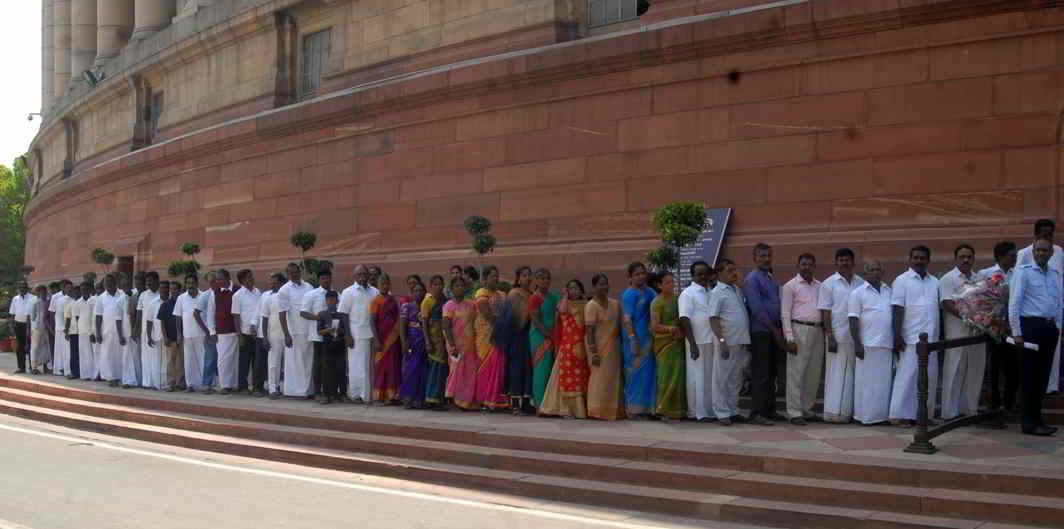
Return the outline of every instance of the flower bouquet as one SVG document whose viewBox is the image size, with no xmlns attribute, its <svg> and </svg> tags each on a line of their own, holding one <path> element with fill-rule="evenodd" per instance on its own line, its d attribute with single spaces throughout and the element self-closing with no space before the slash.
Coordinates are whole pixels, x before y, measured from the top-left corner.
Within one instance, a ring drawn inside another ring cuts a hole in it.
<svg viewBox="0 0 1064 529">
<path fill-rule="evenodd" d="M 954 301 L 958 312 L 965 323 L 978 331 L 989 335 L 999 342 L 1009 335 L 1009 326 L 1006 314 L 1009 295 L 1008 291 L 1009 287 L 1004 275 L 999 273 L 985 279 L 966 283 L 959 290 Z"/>
</svg>

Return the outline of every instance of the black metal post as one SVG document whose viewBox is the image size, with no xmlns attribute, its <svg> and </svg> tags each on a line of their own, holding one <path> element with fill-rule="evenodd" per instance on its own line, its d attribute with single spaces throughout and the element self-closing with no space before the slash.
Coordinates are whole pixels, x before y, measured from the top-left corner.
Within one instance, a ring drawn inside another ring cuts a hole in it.
<svg viewBox="0 0 1064 529">
<path fill-rule="evenodd" d="M 928 407 L 929 393 L 929 378 L 928 374 L 929 352 L 928 335 L 921 332 L 919 341 L 916 347 L 916 352 L 918 356 L 918 384 L 917 399 L 918 403 L 916 431 L 912 443 L 904 450 L 907 452 L 929 454 L 937 453 L 937 448 L 932 444 L 928 433 L 929 413 Z"/>
</svg>

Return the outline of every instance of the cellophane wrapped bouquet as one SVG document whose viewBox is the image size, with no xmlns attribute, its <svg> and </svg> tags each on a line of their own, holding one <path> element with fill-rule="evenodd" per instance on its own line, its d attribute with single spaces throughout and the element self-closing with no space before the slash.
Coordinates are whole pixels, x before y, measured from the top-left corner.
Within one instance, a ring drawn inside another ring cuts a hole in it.
<svg viewBox="0 0 1064 529">
<path fill-rule="evenodd" d="M 955 301 L 958 312 L 965 323 L 978 331 L 989 335 L 999 342 L 1009 335 L 1009 326 L 1006 313 L 1008 303 L 1009 291 L 1008 282 L 1003 274 L 997 273 L 986 279 L 965 283 L 958 292 Z"/>
</svg>

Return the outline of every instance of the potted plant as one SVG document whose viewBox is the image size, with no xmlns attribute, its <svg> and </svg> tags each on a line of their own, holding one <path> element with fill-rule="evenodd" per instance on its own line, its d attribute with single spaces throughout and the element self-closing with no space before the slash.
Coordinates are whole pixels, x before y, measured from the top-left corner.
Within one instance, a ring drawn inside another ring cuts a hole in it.
<svg viewBox="0 0 1064 529">
<path fill-rule="evenodd" d="M 464 224 L 464 228 L 471 237 L 471 244 L 472 248 L 478 255 L 478 262 L 482 267 L 485 255 L 494 251 L 497 243 L 496 237 L 490 233 L 492 224 L 490 220 L 485 217 L 473 215 L 465 219 Z"/>
</svg>

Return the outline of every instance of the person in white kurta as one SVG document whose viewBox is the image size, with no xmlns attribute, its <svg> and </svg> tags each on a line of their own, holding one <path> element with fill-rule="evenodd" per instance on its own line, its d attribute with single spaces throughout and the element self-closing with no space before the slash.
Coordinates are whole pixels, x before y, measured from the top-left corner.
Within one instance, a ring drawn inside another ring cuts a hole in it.
<svg viewBox="0 0 1064 529">
<path fill-rule="evenodd" d="M 850 333 L 847 302 L 851 293 L 857 288 L 864 284 L 865 280 L 854 274 L 854 252 L 848 248 L 843 248 L 836 251 L 835 256 L 836 273 L 823 282 L 818 303 L 827 331 L 827 346 L 824 391 L 824 419 L 829 422 L 847 422 L 853 414 L 856 373 L 855 343 Z"/>
<path fill-rule="evenodd" d="M 888 420 L 892 388 L 892 373 L 894 364 L 892 318 L 891 287 L 882 282 L 882 265 L 877 261 L 871 261 L 864 264 L 865 281 L 847 297 L 847 316 L 855 352 L 854 419 L 865 425 L 882 423 Z"/>
<path fill-rule="evenodd" d="M 313 394 L 312 382 L 313 354 L 308 334 L 311 330 L 308 324 L 314 323 L 301 317 L 299 313 L 304 296 L 314 288 L 302 280 L 301 269 L 293 263 L 288 266 L 288 282 L 277 292 L 277 302 L 282 330 L 285 335 L 284 376 L 283 392 L 285 396 L 305 398 Z"/>
<path fill-rule="evenodd" d="M 714 419 L 712 387 L 715 338 L 711 329 L 709 307 L 711 292 L 716 283 L 716 273 L 705 261 L 698 261 L 691 265 L 692 283 L 682 291 L 678 299 L 678 308 L 681 326 L 684 331 L 687 345 L 686 366 L 686 380 L 687 416 L 702 421 Z"/>
<path fill-rule="evenodd" d="M 157 272 L 150 272 L 145 275 L 145 289 L 138 294 L 134 310 L 137 327 L 135 330 L 138 337 L 140 350 L 139 361 L 134 367 L 139 375 L 141 387 L 157 389 L 161 386 L 160 375 L 158 367 L 161 359 L 161 352 L 158 335 L 148 341 L 148 329 L 147 322 L 154 320 L 158 313 L 150 313 L 149 308 L 159 299 L 159 278 Z"/>
<path fill-rule="evenodd" d="M 976 345 L 945 350 L 942 369 L 942 420 L 950 420 L 960 416 L 968 416 L 977 413 L 979 398 L 982 388 L 986 362 L 986 354 L 985 345 Z M 972 331 L 959 316 L 955 302 L 962 287 L 967 284 L 978 280 L 972 269 L 975 257 L 974 250 L 970 245 L 962 244 L 955 251 L 956 266 L 942 277 L 939 282 L 940 302 L 943 313 L 943 324 L 945 340 L 968 337 L 972 335 Z"/>
<path fill-rule="evenodd" d="M 46 308 L 44 300 L 47 294 L 47 287 L 42 285 L 37 287 L 35 296 L 27 301 L 25 309 L 28 319 L 30 339 L 30 369 L 32 374 L 40 374 L 52 359 L 46 314 Z"/>
<path fill-rule="evenodd" d="M 64 312 L 66 304 L 71 300 L 65 293 L 68 288 L 66 279 L 63 282 L 63 290 L 53 295 L 50 300 L 48 310 L 53 323 L 54 334 L 53 334 L 55 342 L 54 347 L 52 372 L 56 375 L 65 375 L 69 370 L 69 343 L 65 338 L 64 329 L 65 325 Z"/>
<path fill-rule="evenodd" d="M 750 346 L 749 317 L 742 291 L 738 286 L 739 276 L 734 263 L 727 259 L 721 259 L 718 269 L 718 281 L 711 294 L 709 309 L 711 326 L 716 338 L 712 387 L 714 411 L 720 425 L 731 426 L 733 418 L 740 417 L 738 403 L 743 368 L 749 362 Z"/>
<path fill-rule="evenodd" d="M 1053 393 L 1060 391 L 1060 371 L 1061 345 L 1059 340 L 1054 355 L 1046 392 Z M 1055 223 L 1049 219 L 1041 219 L 1035 222 L 1034 230 L 1036 240 L 1041 234 L 1053 239 L 1055 235 Z M 1053 254 L 1049 261 L 1049 266 L 1059 271 L 1064 271 L 1064 248 L 1054 243 L 1053 248 Z M 1021 249 L 1017 255 L 1016 268 L 1026 265 L 1034 265 L 1033 252 L 1033 244 Z M 1061 286 L 1064 292 L 1064 282 Z"/>
<path fill-rule="evenodd" d="M 104 279 L 105 291 L 97 297 L 95 309 L 95 322 L 97 343 L 99 344 L 97 359 L 100 375 L 111 387 L 118 387 L 121 376 L 121 368 L 122 352 L 128 338 L 123 322 L 127 317 L 123 310 L 125 303 L 126 295 L 117 289 L 116 278 L 110 274 Z"/>
<path fill-rule="evenodd" d="M 141 376 L 141 334 L 135 324 L 137 301 L 144 291 L 144 273 L 138 273 L 135 277 L 136 287 L 131 288 L 128 279 L 122 276 L 119 282 L 119 290 L 125 292 L 127 298 L 124 305 L 125 315 L 123 322 L 127 339 L 127 343 L 122 352 L 121 363 L 121 383 L 123 388 L 139 387 Z"/>
<path fill-rule="evenodd" d="M 263 340 L 263 345 L 267 350 L 267 370 L 266 391 L 272 399 L 281 397 L 282 368 L 285 348 L 285 336 L 280 324 L 277 293 L 286 281 L 285 277 L 279 273 L 271 274 L 270 289 L 261 296 L 258 317 L 261 322 L 259 328 L 260 336 Z"/>
<path fill-rule="evenodd" d="M 207 309 L 207 299 L 199 289 L 197 276 L 188 276 L 185 280 L 186 291 L 179 296 L 175 304 L 173 313 L 178 325 L 178 337 L 183 346 L 186 387 L 186 392 L 195 392 L 203 387 L 203 373 L 205 357 L 205 339 L 209 332 L 205 320 Z"/>
<path fill-rule="evenodd" d="M 331 290 L 332 275 L 331 270 L 325 270 L 318 274 L 319 286 L 306 294 L 300 303 L 299 318 L 310 323 L 314 327 L 308 330 L 308 338 L 310 342 L 313 358 L 311 375 L 312 385 L 311 393 L 322 395 L 321 390 L 320 363 L 323 355 L 323 338 L 317 331 L 317 316 L 328 309 L 324 296 Z"/>
<path fill-rule="evenodd" d="M 164 287 L 158 284 L 156 294 L 147 305 L 141 309 L 142 318 L 144 329 L 144 339 L 143 344 L 145 353 L 142 358 L 142 383 L 145 388 L 164 389 L 167 383 L 166 363 L 164 359 L 164 354 L 165 347 L 163 322 L 159 318 L 159 313 L 162 306 L 169 297 L 169 286 Z M 152 288 L 151 279 L 149 279 L 149 288 Z"/>
<path fill-rule="evenodd" d="M 938 279 L 926 270 L 930 259 L 930 250 L 922 245 L 910 249 L 909 269 L 896 278 L 892 286 L 892 296 L 894 336 L 894 352 L 900 356 L 892 390 L 890 419 L 904 426 L 914 426 L 917 416 L 918 357 L 916 351 L 916 346 L 922 333 L 926 333 L 929 342 L 937 341 L 940 320 Z M 930 351 L 928 362 L 929 393 L 927 415 L 929 421 L 933 416 L 938 386 L 939 364 L 936 351 Z"/>
<path fill-rule="evenodd" d="M 369 284 L 369 271 L 364 265 L 358 265 L 354 271 L 355 283 L 344 289 L 341 295 L 338 311 L 347 316 L 350 330 L 348 348 L 348 397 L 357 403 L 363 402 L 367 403 L 372 402 L 372 340 L 374 336 L 369 307 L 370 303 L 379 293 L 376 287 Z"/>
<path fill-rule="evenodd" d="M 91 283 L 85 283 L 80 287 L 82 296 L 77 305 L 75 315 L 79 345 L 79 372 L 81 379 L 88 380 L 94 379 L 96 375 L 95 344 L 93 335 L 94 309 L 93 305 L 95 301 L 92 292 L 93 288 Z"/>
<path fill-rule="evenodd" d="M 103 380 L 100 372 L 102 359 L 101 354 L 102 345 L 98 336 L 93 331 L 91 347 L 93 354 L 93 359 L 94 363 L 92 371 L 88 373 L 83 369 L 82 372 L 83 376 L 88 376 L 87 380 L 99 381 Z M 101 280 L 96 283 L 93 294 L 90 298 L 90 304 L 92 312 L 90 325 L 92 325 L 95 332 L 96 311 L 97 303 L 99 296 L 105 292 L 104 287 L 104 282 Z"/>
</svg>

